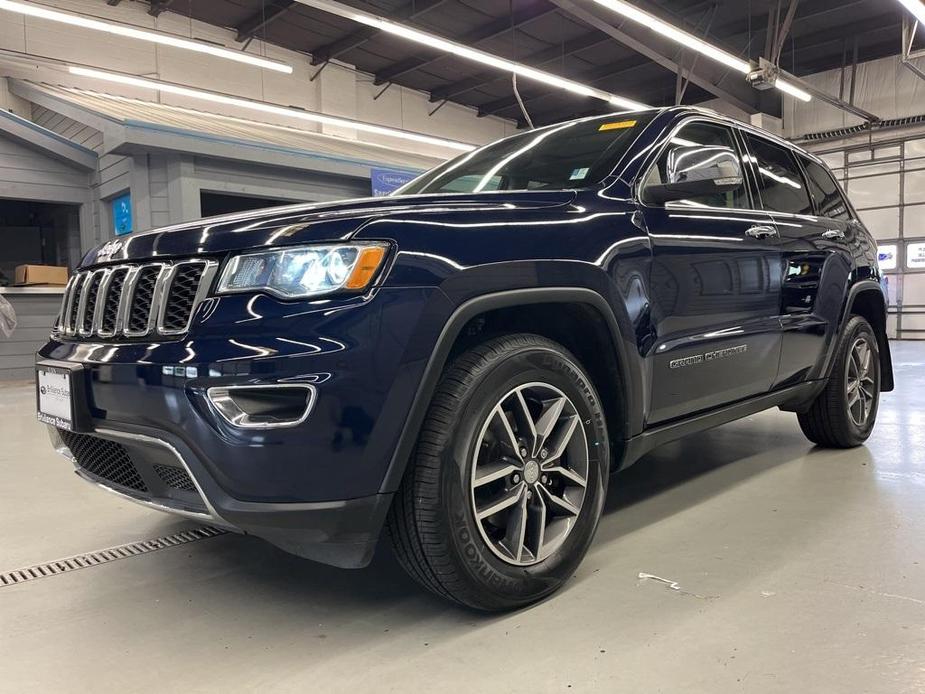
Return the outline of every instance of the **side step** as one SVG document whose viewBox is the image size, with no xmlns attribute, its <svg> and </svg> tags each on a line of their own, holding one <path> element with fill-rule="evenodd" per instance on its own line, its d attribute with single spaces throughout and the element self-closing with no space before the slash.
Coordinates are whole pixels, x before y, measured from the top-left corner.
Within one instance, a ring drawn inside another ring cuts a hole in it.
<svg viewBox="0 0 925 694">
<path fill-rule="evenodd" d="M 777 391 L 738 402 L 686 418 L 665 424 L 649 429 L 626 441 L 621 469 L 625 468 L 636 462 L 647 453 L 660 446 L 698 432 L 713 428 L 774 407 L 797 407 L 813 398 L 823 381 L 810 381 Z"/>
</svg>

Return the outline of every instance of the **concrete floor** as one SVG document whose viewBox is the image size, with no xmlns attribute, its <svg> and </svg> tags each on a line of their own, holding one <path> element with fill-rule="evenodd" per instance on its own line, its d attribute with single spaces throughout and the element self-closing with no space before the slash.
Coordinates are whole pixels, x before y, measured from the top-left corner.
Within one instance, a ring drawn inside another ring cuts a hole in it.
<svg viewBox="0 0 925 694">
<path fill-rule="evenodd" d="M 255 539 L 226 535 L 0 590 L 0 691 L 199 691 L 592 692 L 925 692 L 925 343 L 898 343 L 893 346 L 898 389 L 883 399 L 877 428 L 867 447 L 845 452 L 814 450 L 800 433 L 794 415 L 771 411 L 665 447 L 616 478 L 595 543 L 573 580 L 552 600 L 515 614 L 487 617 L 457 609 L 418 590 L 383 551 L 368 571 L 346 572 L 295 559 Z M 69 463 L 53 454 L 33 413 L 33 386 L 21 384 L 0 389 L 0 572 L 192 527 L 95 490 L 70 473 Z M 642 572 L 678 582 L 680 590 L 638 575 Z"/>
</svg>

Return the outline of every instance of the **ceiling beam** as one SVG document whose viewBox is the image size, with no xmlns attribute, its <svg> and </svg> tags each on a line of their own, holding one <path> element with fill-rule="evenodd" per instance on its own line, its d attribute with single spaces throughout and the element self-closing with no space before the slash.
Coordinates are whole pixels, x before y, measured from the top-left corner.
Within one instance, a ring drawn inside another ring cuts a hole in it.
<svg viewBox="0 0 925 694">
<path fill-rule="evenodd" d="M 582 51 L 597 45 L 611 41 L 612 37 L 595 30 L 559 45 L 554 45 L 530 55 L 521 61 L 527 64 L 539 66 Z M 444 87 L 438 88 L 431 93 L 430 101 L 434 102 L 452 98 L 502 79 L 495 71 L 486 71 L 474 76 L 460 80 Z M 682 19 L 704 11 L 714 4 L 715 0 L 704 0 L 704 2 L 689 6 L 683 10 Z"/>
<path fill-rule="evenodd" d="M 616 75 L 622 75 L 633 69 L 649 66 L 651 62 L 646 58 L 638 55 L 634 55 L 606 65 L 596 67 L 580 73 L 571 79 L 593 86 L 600 81 Z M 483 117 L 497 114 L 519 105 L 515 96 L 506 96 L 478 106 L 478 116 Z M 541 90 L 530 96 L 521 95 L 524 105 L 544 98 L 550 95 L 549 91 Z M 629 93 L 636 94 L 631 87 L 627 89 L 625 84 L 620 86 Z M 647 104 L 646 100 L 638 99 Z M 614 110 L 611 104 L 610 110 Z"/>
<path fill-rule="evenodd" d="M 554 45 L 525 57 L 522 62 L 531 66 L 537 67 L 603 43 L 610 42 L 610 38 L 596 31 L 578 37 L 561 45 Z M 503 79 L 508 80 L 508 75 L 501 75 L 496 71 L 485 71 L 441 87 L 431 92 L 430 101 L 435 102 L 453 98 L 472 90 Z"/>
<path fill-rule="evenodd" d="M 829 51 L 834 55 L 841 57 L 843 44 L 846 38 L 850 39 L 879 32 L 891 32 L 895 29 L 897 33 L 901 31 L 901 16 L 885 13 L 863 21 L 833 26 L 821 31 L 812 33 L 808 38 L 811 42 L 801 43 L 798 37 L 796 47 L 792 46 L 781 55 L 781 66 L 792 67 L 795 59 L 799 64 L 800 56 L 828 46 L 837 46 L 837 50 Z"/>
<path fill-rule="evenodd" d="M 597 45 L 612 41 L 611 37 L 599 31 L 593 31 L 560 46 L 553 46 L 533 54 L 523 61 L 533 65 L 546 63 Z M 634 53 L 635 58 L 627 58 L 590 69 L 580 74 L 576 79 L 589 84 L 615 75 L 619 75 L 628 70 L 649 64 L 649 60 Z M 498 99 L 478 107 L 480 116 L 496 114 L 518 104 L 515 96 L 511 96 Z M 481 73 L 487 77 L 483 82 L 470 87 L 462 80 L 432 93 L 431 101 L 435 100 L 435 95 L 439 98 L 451 98 L 442 94 L 453 88 L 466 87 L 458 92 L 452 92 L 450 96 L 499 80 L 497 73 Z M 709 0 L 685 8 L 684 16 L 693 13 L 702 12 L 713 5 L 713 0 Z M 525 103 L 543 98 L 549 93 L 545 92 L 523 100 Z"/>
<path fill-rule="evenodd" d="M 473 45 L 498 36 L 555 11 L 555 7 L 545 4 L 536 3 L 516 11 L 510 16 L 501 17 L 478 27 L 453 40 L 464 45 Z M 428 58 L 413 57 L 392 64 L 377 72 L 373 83 L 377 85 L 392 81 L 408 73 L 419 69 L 447 57 L 443 52 L 438 55 Z"/>
<path fill-rule="evenodd" d="M 567 12 L 593 27 L 605 33 L 622 44 L 632 49 L 668 70 L 677 73 L 682 70 L 687 74 L 690 82 L 748 113 L 759 113 L 758 100 L 755 90 L 739 75 L 735 81 L 728 79 L 727 70 L 704 62 L 698 64 L 695 71 L 681 65 L 675 60 L 654 47 L 654 42 L 649 39 L 641 40 L 614 25 L 571 0 L 549 0 Z"/>
<path fill-rule="evenodd" d="M 350 50 L 356 48 L 380 33 L 380 30 L 370 27 L 363 27 L 312 51 L 312 65 L 318 65 L 335 58 Z M 389 18 L 396 20 L 412 20 L 427 12 L 444 4 L 449 0 L 413 0 L 390 13 Z"/>
<path fill-rule="evenodd" d="M 824 44 L 841 43 L 846 35 L 853 35 L 861 31 L 877 31 L 898 26 L 899 16 L 886 15 L 875 20 L 842 25 L 812 34 L 813 43 L 796 46 L 795 56 L 799 59 L 799 54 L 813 50 Z M 580 73 L 574 79 L 592 85 L 602 80 L 626 77 L 631 72 L 649 63 L 648 59 L 643 58 L 632 63 L 624 59 Z M 484 82 L 473 85 L 474 77 L 459 81 L 433 92 L 430 100 L 450 98 L 470 89 L 474 89 L 499 79 L 496 73 L 481 73 L 489 78 Z M 479 116 L 497 115 L 517 106 L 516 98 L 510 95 L 477 106 Z M 719 27 L 715 32 L 731 45 L 748 35 L 747 24 L 737 20 Z M 826 2 L 821 6 L 816 5 L 812 11 L 798 12 L 798 18 L 805 20 L 826 17 L 836 12 L 836 1 Z M 528 57 L 524 62 L 536 64 L 554 59 L 553 53 L 561 53 L 562 47 L 551 47 Z M 589 43 L 593 37 L 607 42 L 611 38 L 596 31 L 577 39 Z M 528 96 L 522 94 L 525 104 L 533 103 L 550 95 L 547 91 Z M 766 16 L 759 27 L 753 27 L 753 34 L 767 29 Z M 636 93 L 640 101 L 651 103 L 649 95 Z M 784 52 L 784 63 L 789 64 L 793 51 Z M 623 85 L 625 90 L 633 91 L 632 85 Z M 860 4 L 861 0 L 847 5 Z M 667 91 L 666 87 L 657 92 Z"/>
<path fill-rule="evenodd" d="M 239 42 L 243 42 L 251 39 L 260 31 L 291 8 L 295 4 L 295 0 L 265 0 L 261 10 L 255 13 L 250 17 L 239 24 L 235 27 L 237 33 L 235 41 Z"/>
</svg>

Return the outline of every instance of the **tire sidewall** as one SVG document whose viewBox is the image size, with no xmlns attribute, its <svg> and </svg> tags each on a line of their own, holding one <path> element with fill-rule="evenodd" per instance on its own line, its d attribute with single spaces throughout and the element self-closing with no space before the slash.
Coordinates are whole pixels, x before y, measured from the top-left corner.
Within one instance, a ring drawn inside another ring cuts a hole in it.
<svg viewBox="0 0 925 694">
<path fill-rule="evenodd" d="M 609 462 L 609 441 L 600 401 L 589 379 L 571 355 L 553 343 L 538 338 L 535 345 L 524 346 L 494 356 L 477 374 L 457 408 L 454 425 L 441 461 L 441 495 L 451 554 L 472 588 L 483 594 L 487 589 L 500 607 L 529 603 L 551 593 L 570 577 L 588 549 L 600 517 L 606 491 Z M 502 397 L 515 387 L 532 382 L 548 383 L 561 390 L 571 399 L 579 414 L 589 450 L 588 482 L 580 516 L 563 544 L 538 565 L 515 566 L 502 561 L 485 543 L 470 503 L 470 481 L 478 434 L 487 418 Z"/>
<path fill-rule="evenodd" d="M 863 318 L 855 316 L 849 323 L 845 332 L 840 351 L 840 357 L 837 365 L 838 373 L 838 385 L 842 402 L 840 413 L 846 428 L 855 444 L 859 445 L 868 439 L 874 427 L 879 407 L 881 378 L 880 365 L 879 345 L 873 330 L 869 323 Z M 860 427 L 854 423 L 848 412 L 847 397 L 847 370 L 852 348 L 856 341 L 861 337 L 865 338 L 871 351 L 871 358 L 875 383 L 874 394 L 874 400 L 871 411 L 864 426 Z"/>
</svg>

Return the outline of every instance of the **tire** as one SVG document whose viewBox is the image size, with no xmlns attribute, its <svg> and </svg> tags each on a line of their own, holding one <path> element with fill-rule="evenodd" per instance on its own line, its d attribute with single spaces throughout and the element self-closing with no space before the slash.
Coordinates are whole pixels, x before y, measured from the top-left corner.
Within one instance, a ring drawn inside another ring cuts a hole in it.
<svg viewBox="0 0 925 694">
<path fill-rule="evenodd" d="M 488 340 L 455 358 L 445 369 L 427 412 L 411 461 L 390 510 L 387 526 L 396 558 L 415 580 L 434 593 L 468 607 L 488 611 L 510 610 L 536 602 L 556 591 L 571 576 L 590 545 L 602 511 L 609 470 L 609 441 L 600 401 L 592 383 L 576 359 L 562 345 L 532 334 L 516 334 Z M 519 452 L 514 452 L 512 439 L 531 431 L 524 417 L 536 415 L 535 431 L 550 431 L 546 444 L 528 452 L 526 438 Z M 517 503 L 486 517 L 477 517 L 513 497 L 516 493 Z M 491 478 L 511 465 L 519 470 Z M 545 447 L 548 464 L 538 459 Z"/>
<path fill-rule="evenodd" d="M 850 318 L 837 346 L 835 361 L 826 386 L 806 412 L 797 414 L 802 430 L 809 440 L 822 447 L 835 448 L 850 448 L 862 445 L 869 437 L 875 424 L 879 402 L 881 376 L 878 341 L 871 325 L 862 317 L 854 315 Z M 853 387 L 859 356 L 855 351 L 859 348 L 867 354 L 868 369 L 860 374 L 865 388 L 859 390 Z M 855 402 L 855 395 L 861 400 Z"/>
</svg>

